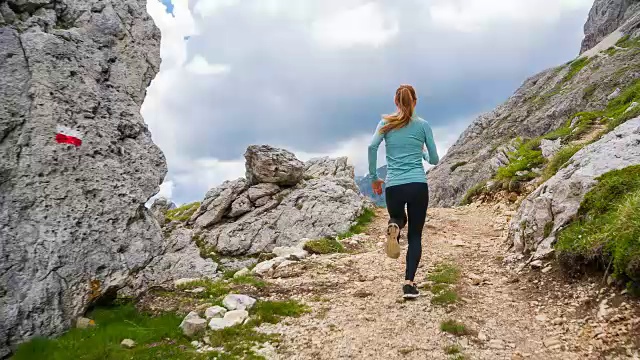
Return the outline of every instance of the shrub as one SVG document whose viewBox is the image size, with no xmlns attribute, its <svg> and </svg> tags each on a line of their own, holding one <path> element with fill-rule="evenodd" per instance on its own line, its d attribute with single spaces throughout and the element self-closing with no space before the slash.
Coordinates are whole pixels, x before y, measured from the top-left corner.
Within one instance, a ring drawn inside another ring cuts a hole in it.
<svg viewBox="0 0 640 360">
<path fill-rule="evenodd" d="M 499 181 L 506 182 L 513 180 L 530 180 L 532 175 L 517 176 L 517 172 L 529 171 L 534 168 L 544 164 L 546 160 L 543 156 L 540 148 L 541 138 L 536 138 L 525 141 L 519 140 L 520 144 L 514 152 L 508 154 L 510 161 L 508 165 L 498 168 L 495 179 Z"/>
<path fill-rule="evenodd" d="M 591 58 L 584 56 L 586 57 L 579 58 L 573 61 L 569 64 L 569 71 L 565 76 L 561 82 L 565 83 L 571 80 L 585 67 L 591 62 Z"/>
<path fill-rule="evenodd" d="M 467 330 L 466 325 L 460 322 L 453 320 L 447 320 L 443 322 L 442 322 L 440 326 L 441 331 L 449 333 L 458 336 L 463 336 L 469 334 L 469 331 Z"/>
<path fill-rule="evenodd" d="M 189 220 L 193 214 L 197 211 L 200 205 L 200 201 L 184 205 L 172 210 L 170 210 L 165 213 L 165 217 L 168 222 L 173 221 L 179 221 L 183 222 Z"/>
<path fill-rule="evenodd" d="M 338 235 L 337 239 L 343 239 L 348 238 L 354 235 L 362 233 L 366 230 L 366 226 L 372 222 L 375 218 L 375 210 L 367 208 L 363 212 L 356 220 L 356 223 L 345 233 Z"/>
<path fill-rule="evenodd" d="M 307 242 L 304 246 L 304 250 L 305 250 L 312 254 L 322 254 L 341 253 L 345 252 L 345 248 L 338 240 L 331 238 L 323 238 L 325 239 L 314 240 Z"/>
<path fill-rule="evenodd" d="M 467 192 L 461 201 L 460 205 L 462 205 L 462 206 L 471 204 L 473 202 L 474 198 L 480 195 L 484 192 L 485 187 L 487 183 L 488 182 L 484 181 L 475 185 L 467 191 Z"/>
</svg>

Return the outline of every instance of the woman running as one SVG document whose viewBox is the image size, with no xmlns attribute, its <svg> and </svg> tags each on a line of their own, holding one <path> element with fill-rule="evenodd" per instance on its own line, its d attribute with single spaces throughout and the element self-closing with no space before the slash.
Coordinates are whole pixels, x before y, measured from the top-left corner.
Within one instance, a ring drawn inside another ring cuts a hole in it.
<svg viewBox="0 0 640 360">
<path fill-rule="evenodd" d="M 387 209 L 390 217 L 387 230 L 386 254 L 396 260 L 400 255 L 399 243 L 400 231 L 407 223 L 406 204 L 408 216 L 408 249 L 406 257 L 406 266 L 405 283 L 403 287 L 404 298 L 416 298 L 420 296 L 414 279 L 421 257 L 422 248 L 421 237 L 427 213 L 429 192 L 422 160 L 426 160 L 434 166 L 439 160 L 431 128 L 427 122 L 414 114 L 417 98 L 415 90 L 411 85 L 402 85 L 396 90 L 395 101 L 397 108 L 396 114 L 384 116 L 378 125 L 368 150 L 369 173 L 372 179 L 372 188 L 376 194 L 381 195 L 384 181 L 377 178 L 377 152 L 381 141 L 385 140 L 387 166 L 386 191 L 385 190 Z"/>
</svg>

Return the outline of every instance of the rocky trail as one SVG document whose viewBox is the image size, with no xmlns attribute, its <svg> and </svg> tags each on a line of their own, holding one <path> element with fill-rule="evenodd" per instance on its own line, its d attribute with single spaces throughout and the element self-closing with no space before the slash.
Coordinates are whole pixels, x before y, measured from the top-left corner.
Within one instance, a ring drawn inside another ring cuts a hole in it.
<svg viewBox="0 0 640 360">
<path fill-rule="evenodd" d="M 279 324 L 262 326 L 262 331 L 282 333 L 277 357 L 289 359 L 620 359 L 637 359 L 640 340 L 640 319 L 637 305 L 618 290 L 601 283 L 601 277 L 571 280 L 563 277 L 553 264 L 532 263 L 535 269 L 518 272 L 503 265 L 502 259 L 505 249 L 504 234 L 511 212 L 504 206 L 474 206 L 451 209 L 430 209 L 423 242 L 423 257 L 416 281 L 422 282 L 423 296 L 415 301 L 401 300 L 401 283 L 404 272 L 404 260 L 391 260 L 381 251 L 387 213 L 379 208 L 375 221 L 368 227 L 366 235 L 356 235 L 355 240 L 346 239 L 346 244 L 361 242 L 356 253 L 315 256 L 276 272 L 270 281 L 279 291 L 269 296 L 293 298 L 310 305 L 312 312 L 299 318 L 291 318 Z M 451 287 L 458 300 L 448 305 L 434 299 L 437 285 L 429 279 L 439 264 L 448 264 L 459 271 L 459 277 Z M 443 332 L 440 325 L 449 319 L 465 325 L 458 336 Z"/>
</svg>

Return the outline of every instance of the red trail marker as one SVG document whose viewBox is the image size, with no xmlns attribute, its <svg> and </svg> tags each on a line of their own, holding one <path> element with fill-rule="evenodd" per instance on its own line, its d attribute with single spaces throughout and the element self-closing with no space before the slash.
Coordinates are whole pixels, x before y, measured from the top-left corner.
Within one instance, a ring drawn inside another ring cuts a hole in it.
<svg viewBox="0 0 640 360">
<path fill-rule="evenodd" d="M 81 146 L 82 142 L 82 134 L 78 131 L 65 126 L 58 125 L 56 134 L 55 139 L 57 143 L 65 144 L 69 144 L 73 145 L 77 147 Z"/>
</svg>

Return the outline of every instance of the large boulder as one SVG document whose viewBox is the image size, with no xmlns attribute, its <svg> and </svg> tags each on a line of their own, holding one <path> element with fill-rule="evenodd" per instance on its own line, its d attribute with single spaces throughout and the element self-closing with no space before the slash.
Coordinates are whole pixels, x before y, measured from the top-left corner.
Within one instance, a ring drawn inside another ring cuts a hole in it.
<svg viewBox="0 0 640 360">
<path fill-rule="evenodd" d="M 124 286 L 130 274 L 138 271 L 161 252 L 161 229 L 143 204 L 158 191 L 167 170 L 164 156 L 154 144 L 139 111 L 147 89 L 159 68 L 160 33 L 146 11 L 146 0 L 81 1 L 77 0 L 2 0 L 0 4 L 2 23 L 0 27 L 0 358 L 5 357 L 14 345 L 35 336 L 51 336 L 60 334 L 97 299 Z M 73 135 L 82 142 L 63 136 Z"/>
<path fill-rule="evenodd" d="M 325 157 L 320 158 L 315 158 L 310 160 L 305 163 L 305 169 L 304 176 L 305 178 L 332 177 L 344 177 L 352 179 L 355 177 L 354 168 L 348 164 L 348 158 L 346 157 L 333 158 Z"/>
<path fill-rule="evenodd" d="M 221 221 L 224 215 L 228 213 L 229 208 L 239 195 L 247 189 L 248 185 L 245 179 L 241 178 L 233 181 L 226 181 L 220 186 L 208 191 L 198 210 L 191 217 L 190 222 L 195 224 L 196 227 L 205 228 L 213 225 Z"/>
<path fill-rule="evenodd" d="M 292 186 L 296 184 L 302 180 L 305 168 L 305 164 L 296 158 L 294 154 L 286 150 L 272 147 L 267 145 L 254 145 L 249 146 L 245 154 L 246 164 L 246 176 L 249 184 L 254 185 L 260 183 L 269 183 Z"/>
<path fill-rule="evenodd" d="M 590 191 L 596 183 L 596 178 L 610 171 L 640 164 L 640 118 L 636 118 L 621 125 L 598 141 L 580 150 L 571 158 L 567 167 L 561 170 L 554 176 L 538 188 L 524 200 L 509 226 L 509 239 L 516 253 L 534 253 L 535 258 L 543 258 L 551 253 L 557 231 L 567 225 L 575 216 L 586 193 Z"/>
</svg>

